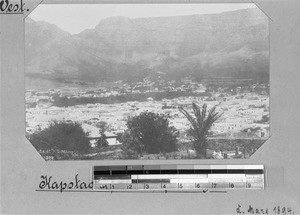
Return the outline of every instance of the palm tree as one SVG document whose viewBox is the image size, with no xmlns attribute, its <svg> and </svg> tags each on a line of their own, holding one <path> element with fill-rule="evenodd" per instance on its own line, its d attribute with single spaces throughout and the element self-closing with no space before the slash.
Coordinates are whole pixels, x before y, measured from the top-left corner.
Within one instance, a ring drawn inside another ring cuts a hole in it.
<svg viewBox="0 0 300 215">
<path fill-rule="evenodd" d="M 216 106 L 209 110 L 209 113 L 207 110 L 207 105 L 203 103 L 202 109 L 197 105 L 194 103 L 192 103 L 193 110 L 195 117 L 194 117 L 181 107 L 179 108 L 180 112 L 182 112 L 189 121 L 191 123 L 191 127 L 188 131 L 188 136 L 189 134 L 193 138 L 193 142 L 194 148 L 197 154 L 197 157 L 201 159 L 205 159 L 207 157 L 206 153 L 207 147 L 207 139 L 208 133 L 212 125 L 216 120 L 220 118 L 222 114 L 215 112 L 216 108 Z"/>
</svg>

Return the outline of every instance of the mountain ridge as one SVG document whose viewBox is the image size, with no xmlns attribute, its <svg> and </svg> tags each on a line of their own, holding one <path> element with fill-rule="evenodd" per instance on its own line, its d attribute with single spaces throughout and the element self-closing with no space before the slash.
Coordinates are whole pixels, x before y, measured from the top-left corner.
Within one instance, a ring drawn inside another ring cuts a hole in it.
<svg viewBox="0 0 300 215">
<path fill-rule="evenodd" d="M 108 81 L 122 80 L 127 81 L 139 80 L 145 77 L 155 76 L 160 72 L 166 73 L 169 79 L 178 79 L 188 76 L 199 79 L 204 78 L 215 77 L 221 74 L 225 77 L 240 78 L 250 78 L 267 81 L 269 72 L 268 21 L 262 12 L 257 9 L 246 9 L 229 12 L 224 12 L 220 14 L 197 15 L 170 17 L 140 18 L 112 17 L 102 20 L 92 29 L 87 29 L 77 34 L 70 34 L 60 29 L 55 25 L 42 22 L 37 22 L 29 18 L 26 22 L 25 60 L 27 76 L 55 80 Z"/>
</svg>

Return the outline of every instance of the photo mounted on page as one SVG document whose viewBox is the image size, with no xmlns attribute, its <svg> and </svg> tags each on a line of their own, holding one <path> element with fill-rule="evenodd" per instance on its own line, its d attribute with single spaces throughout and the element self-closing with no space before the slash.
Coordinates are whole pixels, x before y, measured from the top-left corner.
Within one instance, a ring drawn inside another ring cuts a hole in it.
<svg viewBox="0 0 300 215">
<path fill-rule="evenodd" d="M 163 160 L 204 159 L 248 159 L 270 136 L 269 73 L 269 21 L 265 14 L 253 4 L 231 4 L 79 4 L 55 4 L 39 5 L 25 20 L 26 127 L 26 137 L 45 160 Z"/>
</svg>

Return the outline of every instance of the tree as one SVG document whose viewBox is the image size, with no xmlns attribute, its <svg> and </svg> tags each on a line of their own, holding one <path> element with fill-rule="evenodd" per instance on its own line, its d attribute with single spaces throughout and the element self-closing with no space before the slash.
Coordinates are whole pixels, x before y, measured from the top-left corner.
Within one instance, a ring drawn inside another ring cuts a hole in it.
<svg viewBox="0 0 300 215">
<path fill-rule="evenodd" d="M 109 144 L 107 140 L 107 138 L 105 134 L 103 132 L 100 137 L 97 141 L 97 146 L 100 150 L 102 147 L 107 147 Z"/>
<path fill-rule="evenodd" d="M 173 126 L 169 126 L 169 122 L 167 117 L 163 115 L 150 112 L 144 112 L 139 115 L 128 119 L 127 124 L 128 129 L 125 132 L 122 138 L 124 152 L 130 157 L 138 157 L 143 155 L 143 153 L 148 153 L 152 154 L 163 153 L 171 152 L 176 150 L 176 146 L 177 140 L 178 135 L 176 130 Z"/>
<path fill-rule="evenodd" d="M 107 123 L 108 122 L 102 121 L 101 121 L 97 123 L 96 126 L 97 127 L 100 129 L 99 133 L 101 134 L 105 133 L 108 129 L 109 127 Z"/>
<path fill-rule="evenodd" d="M 37 150 L 46 150 L 50 149 L 65 150 L 72 151 L 80 153 L 86 153 L 90 148 L 90 143 L 88 137 L 88 133 L 84 132 L 84 131 L 79 123 L 75 122 L 56 121 L 52 121 L 47 128 L 39 130 L 29 136 L 29 140 Z"/>
<path fill-rule="evenodd" d="M 216 108 L 216 106 L 214 106 L 207 114 L 207 105 L 203 103 L 202 109 L 197 105 L 194 103 L 192 103 L 193 112 L 195 116 L 196 117 L 194 117 L 181 107 L 179 109 L 185 116 L 189 121 L 191 123 L 191 127 L 187 132 L 193 139 L 193 145 L 197 154 L 197 157 L 201 159 L 205 159 L 207 157 L 206 153 L 207 149 L 207 137 L 210 129 L 213 124 L 217 119 L 221 117 L 222 114 L 215 112 Z"/>
<path fill-rule="evenodd" d="M 107 123 L 108 122 L 102 121 L 100 121 L 96 126 L 100 129 L 99 131 L 100 137 L 97 141 L 97 146 L 100 147 L 107 147 L 109 145 L 106 137 L 105 133 L 109 127 Z"/>
</svg>

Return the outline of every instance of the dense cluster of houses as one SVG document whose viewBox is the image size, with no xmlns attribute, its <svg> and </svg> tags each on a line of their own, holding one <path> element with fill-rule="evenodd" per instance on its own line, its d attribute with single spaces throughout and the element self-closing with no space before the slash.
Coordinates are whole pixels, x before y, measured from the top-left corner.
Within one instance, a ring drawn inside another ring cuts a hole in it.
<svg viewBox="0 0 300 215">
<path fill-rule="evenodd" d="M 257 94 L 251 91 L 233 95 L 229 93 L 214 92 L 210 98 L 205 97 L 180 97 L 172 99 L 164 99 L 160 101 L 156 101 L 150 97 L 143 102 L 132 101 L 123 103 L 107 104 L 88 104 L 65 107 L 57 107 L 52 105 L 54 96 L 65 96 L 69 97 L 78 96 L 100 96 L 115 95 L 121 93 L 119 88 L 115 88 L 109 92 L 106 88 L 95 89 L 97 90 L 60 89 L 44 91 L 26 90 L 26 132 L 33 133 L 38 127 L 43 128 L 47 127 L 51 120 L 56 120 L 75 121 L 81 123 L 84 130 L 89 131 L 91 142 L 96 141 L 99 136 L 99 129 L 96 125 L 101 121 L 106 122 L 109 127 L 106 134 L 110 145 L 120 144 L 116 139 L 116 134 L 126 131 L 126 121 L 129 117 L 138 115 L 142 112 L 147 111 L 164 114 L 169 117 L 170 124 L 183 133 L 190 127 L 190 124 L 179 110 L 179 107 L 183 107 L 192 112 L 191 104 L 194 102 L 200 105 L 206 103 L 209 109 L 217 104 L 217 112 L 223 113 L 222 117 L 214 124 L 211 130 L 213 135 L 216 134 L 228 133 L 232 136 L 237 133 L 244 132 L 252 132 L 255 128 L 255 136 L 259 138 L 268 137 L 269 133 L 269 123 L 256 123 L 264 116 L 269 116 L 269 95 Z M 148 89 L 157 90 L 153 87 L 155 83 L 145 79 L 144 84 L 138 83 L 133 86 L 127 84 L 121 85 L 122 92 L 126 91 L 136 91 L 140 87 L 150 87 Z M 201 92 L 205 91 L 204 85 L 190 83 L 194 90 Z M 175 89 L 172 83 L 166 85 L 166 87 Z M 182 88 L 187 87 L 184 84 Z"/>
</svg>

